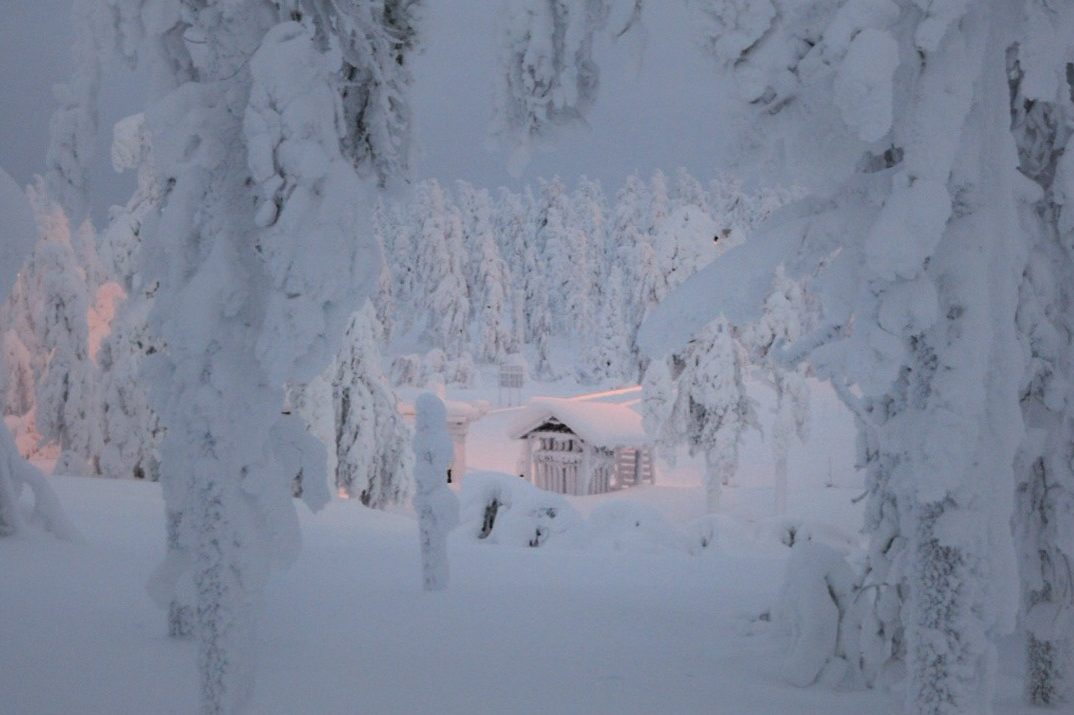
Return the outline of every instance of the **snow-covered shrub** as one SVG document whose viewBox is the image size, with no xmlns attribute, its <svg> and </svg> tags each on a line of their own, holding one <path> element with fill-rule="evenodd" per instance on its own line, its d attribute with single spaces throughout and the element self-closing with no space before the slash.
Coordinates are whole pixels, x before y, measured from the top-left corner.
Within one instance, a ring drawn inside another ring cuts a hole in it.
<svg viewBox="0 0 1074 715">
<path fill-rule="evenodd" d="M 539 489 L 519 477 L 506 474 L 487 472 L 470 472 L 463 481 L 460 496 L 462 506 L 462 532 L 489 543 L 521 547 L 540 547 L 551 541 L 555 544 L 574 544 L 582 532 L 583 519 L 562 495 Z"/>
<path fill-rule="evenodd" d="M 851 605 L 855 589 L 856 575 L 841 553 L 832 547 L 813 541 L 799 541 L 792 549 L 782 585 L 772 612 L 773 621 L 789 638 L 782 668 L 783 675 L 793 684 L 804 687 L 820 680 L 833 685 L 844 679 L 848 672 L 849 663 L 839 641 L 841 617 Z"/>
<path fill-rule="evenodd" d="M 352 318 L 346 333 L 344 350 L 338 358 L 332 381 L 332 399 L 334 419 L 335 486 L 343 493 L 375 508 L 382 508 L 405 501 L 410 489 L 409 474 L 412 467 L 412 453 L 409 447 L 410 431 L 398 411 L 396 397 L 381 370 L 380 354 L 375 337 L 377 320 L 372 303 L 366 303 Z"/>
<path fill-rule="evenodd" d="M 777 517 L 763 521 L 759 526 L 760 535 L 766 540 L 780 543 L 787 547 L 792 548 L 800 543 L 820 543 L 845 552 L 861 547 L 860 540 L 829 523 L 798 517 Z"/>
</svg>

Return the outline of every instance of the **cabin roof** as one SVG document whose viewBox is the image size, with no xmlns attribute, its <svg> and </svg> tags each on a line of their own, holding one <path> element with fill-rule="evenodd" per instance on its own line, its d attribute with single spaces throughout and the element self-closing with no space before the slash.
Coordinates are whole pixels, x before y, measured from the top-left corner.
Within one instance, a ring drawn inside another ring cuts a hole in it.
<svg viewBox="0 0 1074 715">
<path fill-rule="evenodd" d="M 641 415 L 625 405 L 556 398 L 536 398 L 524 408 L 510 429 L 509 436 L 513 439 L 523 439 L 550 420 L 555 420 L 563 424 L 585 441 L 596 446 L 612 449 L 619 447 L 649 447 L 653 441 L 643 429 Z"/>
</svg>

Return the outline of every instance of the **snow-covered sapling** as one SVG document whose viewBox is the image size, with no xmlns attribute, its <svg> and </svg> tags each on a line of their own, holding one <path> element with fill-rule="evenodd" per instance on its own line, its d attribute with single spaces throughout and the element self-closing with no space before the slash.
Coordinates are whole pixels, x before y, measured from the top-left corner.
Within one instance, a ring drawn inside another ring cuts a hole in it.
<svg viewBox="0 0 1074 715">
<path fill-rule="evenodd" d="M 415 491 L 413 503 L 419 522 L 419 534 L 422 556 L 423 587 L 427 591 L 444 590 L 448 582 L 447 536 L 449 531 L 457 525 L 459 520 L 459 506 L 457 496 L 447 487 L 447 474 L 453 455 L 452 441 L 447 429 L 447 413 L 443 402 L 432 393 L 423 393 L 416 401 L 415 433 L 414 440 L 415 464 L 414 473 Z"/>
</svg>

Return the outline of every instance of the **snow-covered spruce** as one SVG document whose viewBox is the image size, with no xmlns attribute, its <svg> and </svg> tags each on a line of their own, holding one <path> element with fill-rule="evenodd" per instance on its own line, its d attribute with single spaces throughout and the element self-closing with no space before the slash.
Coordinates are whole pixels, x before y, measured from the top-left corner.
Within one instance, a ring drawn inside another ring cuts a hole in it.
<svg viewBox="0 0 1074 715">
<path fill-rule="evenodd" d="M 744 375 L 746 354 L 734 330 L 724 319 L 720 318 L 704 328 L 673 361 L 676 374 L 673 380 L 666 364 L 660 360 L 652 362 L 642 383 L 646 391 L 644 406 L 646 425 L 666 447 L 681 439 L 689 446 L 691 454 L 702 454 L 705 459 L 706 510 L 713 513 L 719 506 L 721 487 L 733 481 L 738 461 L 738 450 L 744 431 L 756 425 L 754 403 L 745 390 Z"/>
<path fill-rule="evenodd" d="M 156 413 L 150 407 L 146 388 L 138 378 L 143 358 L 161 349 L 149 333 L 148 316 L 156 286 L 145 282 L 141 269 L 142 229 L 159 207 L 163 192 L 152 165 L 152 155 L 144 114 L 136 114 L 115 124 L 111 163 L 117 171 L 137 170 L 137 188 L 125 207 L 113 209 L 110 224 L 101 236 L 101 258 L 107 275 L 118 284 L 124 296 L 118 307 L 97 355 L 101 375 L 102 441 L 99 464 L 102 475 L 159 480 L 159 443 L 163 431 Z"/>
<path fill-rule="evenodd" d="M 335 424 L 334 442 L 336 458 L 335 484 L 339 491 L 372 507 L 379 508 L 403 502 L 410 492 L 409 476 L 412 470 L 413 456 L 410 446 L 410 430 L 397 410 L 395 396 L 380 366 L 380 353 L 377 348 L 375 318 L 372 306 L 368 303 L 353 316 L 344 338 L 345 349 L 338 359 L 332 384 Z"/>
<path fill-rule="evenodd" d="M 380 253 L 373 238 L 352 232 L 368 218 L 377 186 L 391 183 L 407 161 L 409 114 L 404 94 L 409 80 L 407 57 L 414 44 L 412 0 L 357 5 L 330 0 L 241 0 L 224 4 L 183 5 L 168 13 L 134 0 L 118 0 L 107 7 L 110 26 L 104 34 L 120 53 L 154 69 L 153 100 L 145 112 L 155 169 L 164 189 L 159 210 L 141 228 L 146 280 L 160 282 L 149 317 L 150 330 L 166 346 L 144 362 L 153 406 L 167 431 L 161 445 L 161 475 L 169 516 L 178 521 L 169 559 L 180 566 L 163 588 L 174 588 L 186 572 L 192 577 L 202 713 L 233 713 L 246 701 L 252 683 L 252 646 L 266 572 L 271 563 L 291 560 L 299 544 L 291 494 L 293 476 L 324 474 L 324 451 L 297 416 L 281 414 L 285 384 L 306 384 L 331 364 L 352 311 L 374 291 Z M 313 507 L 327 498 L 327 488 L 303 491 Z"/>
<path fill-rule="evenodd" d="M 1074 9 L 1064 7 L 1058 15 L 1035 3 L 1026 10 L 1039 36 L 1038 41 L 1008 54 L 1008 74 L 1011 79 L 1012 130 L 1017 144 L 1021 173 L 1030 180 L 1019 208 L 1020 228 L 1030 238 L 1030 254 L 1021 289 L 1017 319 L 1028 361 L 1021 397 L 1026 433 L 1015 468 L 1018 480 L 1014 523 L 1022 577 L 1022 619 L 1026 642 L 1025 698 L 1032 704 L 1053 706 L 1074 699 L 1074 549 L 1070 535 L 1074 533 L 1074 452 L 1069 437 L 1074 426 L 1074 402 L 1069 395 L 1074 374 L 1074 295 L 1070 286 L 1074 285 L 1074 164 L 1071 160 L 1074 112 L 1071 80 L 1053 72 L 1056 59 L 1050 52 L 1059 50 L 1074 29 Z"/>
<path fill-rule="evenodd" d="M 771 442 L 775 465 L 774 476 L 775 514 L 786 514 L 788 485 L 787 480 L 789 452 L 792 439 L 806 440 L 809 430 L 809 389 L 805 374 L 807 367 L 803 364 L 783 365 L 779 353 L 783 346 L 797 341 L 810 326 L 811 317 L 805 294 L 800 285 L 786 276 L 781 267 L 777 272 L 761 318 L 744 332 L 744 339 L 753 360 L 762 367 L 776 394 L 776 412 L 773 425 Z"/>
<path fill-rule="evenodd" d="M 444 590 L 448 586 L 449 569 L 447 553 L 447 535 L 459 522 L 459 500 L 447 485 L 447 474 L 453 455 L 452 441 L 447 429 L 447 413 L 443 402 L 433 393 L 422 393 L 415 402 L 415 429 L 413 441 L 414 459 L 414 486 L 413 505 L 417 513 L 422 564 L 422 580 L 424 591 Z"/>
<path fill-rule="evenodd" d="M 893 661 L 905 660 L 907 709 L 932 715 L 990 711 L 996 638 L 1013 627 L 1019 585 L 1010 530 L 1015 479 L 1013 468 L 1023 440 L 1020 396 L 1025 354 L 1015 319 L 1029 254 L 1028 235 L 1019 228 L 1019 205 L 1025 196 L 1012 129 L 1007 52 L 1032 46 L 1053 21 L 1041 23 L 1036 1 L 933 4 L 909 13 L 891 2 L 713 4 L 712 49 L 726 71 L 733 75 L 755 134 L 741 144 L 750 153 L 777 146 L 794 150 L 780 166 L 786 179 L 806 183 L 814 195 L 772 216 L 767 230 L 686 282 L 650 319 L 641 340 L 654 356 L 676 348 L 720 311 L 738 323 L 755 319 L 777 266 L 784 262 L 791 277 L 810 275 L 822 308 L 821 325 L 789 348 L 837 386 L 861 422 L 863 466 L 868 470 L 870 555 L 859 582 L 865 608 L 853 611 L 841 628 L 861 636 L 847 679 L 874 683 Z M 1069 32 L 1041 57 L 1038 76 L 1059 77 L 1071 40 Z"/>
<path fill-rule="evenodd" d="M 54 470 L 60 474 L 86 475 L 99 473 L 98 457 L 101 451 L 101 404 L 98 388 L 97 367 L 88 355 L 88 297 L 91 293 L 83 263 L 77 258 L 72 244 L 70 227 L 62 210 L 46 193 L 43 182 L 39 182 L 30 193 L 41 236 L 32 256 L 34 281 L 30 291 L 37 298 L 31 303 L 38 309 L 41 346 L 49 356 L 36 391 L 36 426 L 43 440 L 57 443 L 59 454 Z"/>
<path fill-rule="evenodd" d="M 62 538 L 73 538 L 75 531 L 66 518 L 58 499 L 42 474 L 19 455 L 11 435 L 5 426 L 0 425 L 0 537 L 16 533 L 24 527 L 25 521 L 18 503 L 19 493 L 24 486 L 30 488 L 34 496 L 34 513 L 53 533 Z M 34 215 L 26 197 L 14 181 L 4 170 L 0 169 L 0 216 L 4 216 L 4 224 L 0 229 L 0 297 L 6 298 L 14 282 L 19 268 L 32 251 L 37 234 Z M 0 388 L 4 380 L 0 374 Z"/>
</svg>

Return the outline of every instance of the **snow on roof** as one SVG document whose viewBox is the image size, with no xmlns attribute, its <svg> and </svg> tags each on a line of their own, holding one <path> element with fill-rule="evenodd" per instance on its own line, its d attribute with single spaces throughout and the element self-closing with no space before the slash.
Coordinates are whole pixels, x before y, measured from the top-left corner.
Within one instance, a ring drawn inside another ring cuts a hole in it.
<svg viewBox="0 0 1074 715">
<path fill-rule="evenodd" d="M 557 398 L 536 398 L 526 406 L 511 428 L 509 434 L 512 439 L 521 439 L 550 419 L 555 419 L 565 425 L 587 442 L 604 448 L 649 446 L 653 441 L 643 428 L 640 414 L 624 405 Z"/>
</svg>

